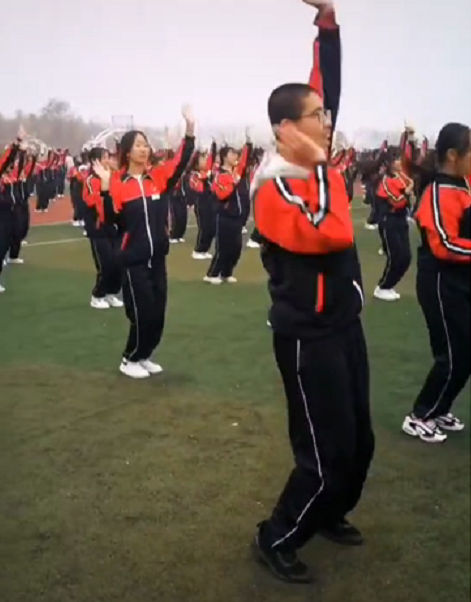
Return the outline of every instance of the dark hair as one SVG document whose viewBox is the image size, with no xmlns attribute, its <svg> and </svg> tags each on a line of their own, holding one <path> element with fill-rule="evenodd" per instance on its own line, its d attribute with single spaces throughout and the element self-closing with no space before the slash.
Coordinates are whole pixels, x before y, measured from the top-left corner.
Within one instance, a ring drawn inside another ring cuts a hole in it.
<svg viewBox="0 0 471 602">
<path fill-rule="evenodd" d="M 428 186 L 433 183 L 437 175 L 437 172 L 446 160 L 447 152 L 451 149 L 456 150 L 459 157 L 464 157 L 470 148 L 470 130 L 467 126 L 456 123 L 449 123 L 442 128 L 437 139 L 435 150 L 429 151 L 427 155 L 419 166 L 419 173 L 417 181 L 417 193 L 420 198 Z"/>
<path fill-rule="evenodd" d="M 228 145 L 224 145 L 220 150 L 219 153 L 220 161 L 221 165 L 223 165 L 230 151 L 236 152 L 234 148 Z"/>
<path fill-rule="evenodd" d="M 436 156 L 439 167 L 446 161 L 447 152 L 450 150 L 456 150 L 460 158 L 465 156 L 470 149 L 470 130 L 467 126 L 457 123 L 449 123 L 442 128 L 438 136 L 436 144 Z"/>
<path fill-rule="evenodd" d="M 94 147 L 89 151 L 88 156 L 89 161 L 92 163 L 97 160 L 101 161 L 105 153 L 108 153 L 108 150 L 102 147 Z"/>
<path fill-rule="evenodd" d="M 119 168 L 127 168 L 129 164 L 128 156 L 130 153 L 134 144 L 136 137 L 140 135 L 148 142 L 147 136 L 143 132 L 139 130 L 132 130 L 127 132 L 123 135 L 119 144 Z"/>
<path fill-rule="evenodd" d="M 300 119 L 302 115 L 304 102 L 307 97 L 315 91 L 309 85 L 301 83 L 291 83 L 282 85 L 274 90 L 271 95 L 268 102 L 268 113 L 270 121 L 272 125 L 278 125 L 284 120 L 296 121 Z"/>
<path fill-rule="evenodd" d="M 189 171 L 195 170 L 197 169 L 200 158 L 208 154 L 206 151 L 197 150 L 194 154 L 193 156 L 189 167 Z"/>
</svg>

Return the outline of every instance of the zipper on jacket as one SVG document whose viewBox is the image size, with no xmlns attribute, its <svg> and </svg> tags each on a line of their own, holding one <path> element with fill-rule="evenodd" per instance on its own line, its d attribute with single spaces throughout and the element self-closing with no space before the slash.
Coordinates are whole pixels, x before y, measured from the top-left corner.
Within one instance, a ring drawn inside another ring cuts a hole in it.
<svg viewBox="0 0 471 602">
<path fill-rule="evenodd" d="M 145 219 L 146 225 L 146 229 L 148 237 L 151 253 L 151 259 L 154 253 L 154 248 L 152 239 L 148 212 L 147 201 L 142 181 L 142 176 L 137 178 L 141 192 L 143 200 Z"/>
</svg>

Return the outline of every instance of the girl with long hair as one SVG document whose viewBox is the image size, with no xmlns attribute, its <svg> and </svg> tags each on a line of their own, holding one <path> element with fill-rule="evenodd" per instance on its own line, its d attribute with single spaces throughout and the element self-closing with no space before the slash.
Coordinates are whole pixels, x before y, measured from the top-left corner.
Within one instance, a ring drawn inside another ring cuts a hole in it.
<svg viewBox="0 0 471 602">
<path fill-rule="evenodd" d="M 185 136 L 179 155 L 179 161 L 170 166 L 163 164 L 150 167 L 151 148 L 145 134 L 137 129 L 125 133 L 120 142 L 120 152 L 119 171 L 112 175 L 97 162 L 92 165 L 94 170 L 101 180 L 101 191 L 104 197 L 104 207 L 107 223 L 117 223 L 123 237 L 118 259 L 123 269 L 123 297 L 127 316 L 130 322 L 130 331 L 120 367 L 120 372 L 131 378 L 142 379 L 162 372 L 161 366 L 151 361 L 151 357 L 161 340 L 164 327 L 167 298 L 167 280 L 166 259 L 169 249 L 168 217 L 169 213 L 168 201 L 164 195 L 173 189 L 180 179 L 191 157 L 194 147 L 194 118 L 190 109 L 185 107 L 183 114 L 186 124 Z"/>
<path fill-rule="evenodd" d="M 419 203 L 416 216 L 421 238 L 421 245 L 418 252 L 417 295 L 428 328 L 434 363 L 411 413 L 403 422 L 403 432 L 428 443 L 443 443 L 447 438 L 445 431 L 455 432 L 464 430 L 464 424 L 451 413 L 453 403 L 468 381 L 471 369 L 470 299 L 471 295 L 471 144 L 469 127 L 451 122 L 441 130 L 436 143 L 436 153 L 437 170 L 432 174 Z"/>
</svg>

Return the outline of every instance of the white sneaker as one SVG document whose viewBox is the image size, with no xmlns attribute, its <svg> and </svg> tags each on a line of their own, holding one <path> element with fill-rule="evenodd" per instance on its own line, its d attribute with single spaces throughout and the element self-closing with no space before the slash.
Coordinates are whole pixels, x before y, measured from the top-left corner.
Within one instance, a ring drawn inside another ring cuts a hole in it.
<svg viewBox="0 0 471 602">
<path fill-rule="evenodd" d="M 227 278 L 223 278 L 223 282 L 231 284 L 234 284 L 238 282 L 237 278 L 231 276 Z"/>
<path fill-rule="evenodd" d="M 142 368 L 147 371 L 150 375 L 157 375 L 162 373 L 163 372 L 163 368 L 159 365 L 155 363 L 150 360 L 144 360 L 140 362 L 139 362 Z"/>
<path fill-rule="evenodd" d="M 179 241 L 177 242 L 181 243 L 185 243 L 185 239 L 183 238 L 181 238 L 177 240 Z"/>
<path fill-rule="evenodd" d="M 119 369 L 122 374 L 131 378 L 136 379 L 145 379 L 150 377 L 150 373 L 139 363 L 135 362 L 130 362 L 123 359 Z"/>
<path fill-rule="evenodd" d="M 22 265 L 24 264 L 24 260 L 20 258 L 12 259 L 10 258 L 8 261 L 9 264 L 16 265 Z"/>
<path fill-rule="evenodd" d="M 272 328 L 272 324 L 271 324 L 270 320 L 266 320 L 268 321 L 266 323 L 269 328 Z"/>
<path fill-rule="evenodd" d="M 213 259 L 213 255 L 210 253 L 206 253 L 204 254 L 206 259 Z"/>
<path fill-rule="evenodd" d="M 79 221 L 72 221 L 72 226 L 75 227 L 81 227 L 81 222 Z"/>
<path fill-rule="evenodd" d="M 0 286 L 0 294 L 5 293 L 6 291 L 6 290 L 1 284 Z"/>
<path fill-rule="evenodd" d="M 400 300 L 401 299 L 401 295 L 394 289 L 391 289 L 391 291 L 394 295 L 396 298 L 396 300 Z"/>
<path fill-rule="evenodd" d="M 95 309 L 101 309 L 99 310 L 106 309 L 110 309 L 110 305 L 107 300 L 106 298 L 98 298 L 92 297 L 90 304 L 91 307 Z"/>
<path fill-rule="evenodd" d="M 204 282 L 210 284 L 215 285 L 219 285 L 223 283 L 223 282 L 222 278 L 218 277 L 210 277 L 206 276 L 204 279 Z"/>
<path fill-rule="evenodd" d="M 176 239 L 169 239 L 169 243 L 172 244 L 178 244 L 179 241 Z"/>
<path fill-rule="evenodd" d="M 447 439 L 447 435 L 440 429 L 435 420 L 431 420 L 425 421 L 417 419 L 413 414 L 406 417 L 402 427 L 403 432 L 412 437 L 419 438 L 423 441 L 429 443 L 444 443 Z"/>
<path fill-rule="evenodd" d="M 193 252 L 192 254 L 192 258 L 195 260 L 205 260 L 207 259 L 206 254 L 202 253 Z"/>
<path fill-rule="evenodd" d="M 246 234 L 248 233 L 248 229 L 245 227 L 243 227 L 242 232 L 242 234 Z"/>
<path fill-rule="evenodd" d="M 462 432 L 465 428 L 465 424 L 451 413 L 450 413 L 445 416 L 439 417 L 435 419 L 437 426 L 441 429 L 445 431 L 456 432 Z"/>
<path fill-rule="evenodd" d="M 378 225 L 372 224 L 365 223 L 365 229 L 368 230 L 373 231 L 378 229 Z"/>
<path fill-rule="evenodd" d="M 23 245 L 21 246 L 28 246 L 29 242 L 27 240 L 23 240 L 21 244 Z"/>
<path fill-rule="evenodd" d="M 124 303 L 117 296 L 113 295 L 108 295 L 105 299 L 105 300 L 111 308 L 120 308 L 124 307 Z"/>
<path fill-rule="evenodd" d="M 376 287 L 376 288 L 374 292 L 374 297 L 380 300 L 390 302 L 397 301 L 399 297 L 398 298 L 398 294 L 391 290 L 381 289 L 380 287 Z"/>
<path fill-rule="evenodd" d="M 259 249 L 261 245 L 260 244 L 256 242 L 251 239 L 249 239 L 246 246 L 247 246 L 247 248 L 255 249 Z"/>
</svg>

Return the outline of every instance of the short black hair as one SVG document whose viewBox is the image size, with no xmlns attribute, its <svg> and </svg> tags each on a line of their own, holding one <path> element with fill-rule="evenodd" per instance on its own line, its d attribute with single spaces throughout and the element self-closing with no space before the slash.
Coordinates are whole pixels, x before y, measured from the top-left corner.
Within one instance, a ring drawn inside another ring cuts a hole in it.
<svg viewBox="0 0 471 602">
<path fill-rule="evenodd" d="M 436 155 L 438 163 L 441 166 L 445 162 L 448 151 L 452 149 L 457 151 L 458 157 L 464 157 L 470 149 L 470 128 L 465 125 L 457 123 L 449 123 L 442 128 L 438 136 L 436 144 Z"/>
<path fill-rule="evenodd" d="M 268 114 L 272 126 L 279 125 L 284 120 L 296 121 L 300 119 L 302 115 L 305 100 L 311 93 L 315 92 L 308 84 L 300 83 L 289 83 L 276 88 L 272 93 L 268 102 Z"/>
</svg>

